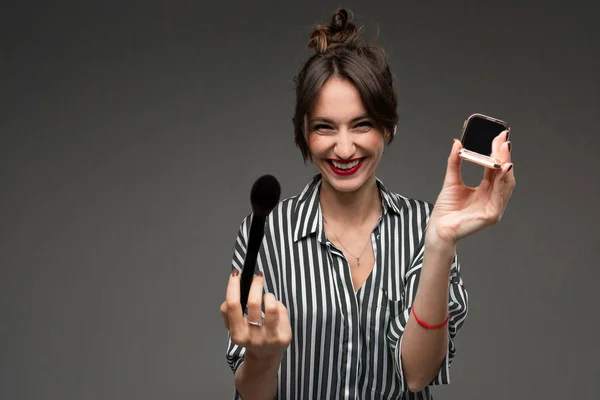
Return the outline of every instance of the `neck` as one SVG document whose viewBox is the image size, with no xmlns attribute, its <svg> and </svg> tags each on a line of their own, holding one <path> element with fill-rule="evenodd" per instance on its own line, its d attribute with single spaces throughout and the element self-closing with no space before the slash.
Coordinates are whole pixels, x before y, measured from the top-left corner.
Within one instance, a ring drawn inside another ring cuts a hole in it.
<svg viewBox="0 0 600 400">
<path fill-rule="evenodd" d="M 374 176 L 360 188 L 353 192 L 341 192 L 334 189 L 326 180 L 322 180 L 319 199 L 324 217 L 329 221 L 339 222 L 345 225 L 358 226 L 363 224 L 372 217 L 381 215 L 381 200 L 376 180 Z"/>
</svg>

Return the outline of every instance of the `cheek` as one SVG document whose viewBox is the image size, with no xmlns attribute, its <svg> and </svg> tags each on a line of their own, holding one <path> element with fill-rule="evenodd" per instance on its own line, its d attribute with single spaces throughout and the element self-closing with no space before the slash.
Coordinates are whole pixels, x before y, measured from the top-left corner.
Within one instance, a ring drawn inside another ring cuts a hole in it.
<svg viewBox="0 0 600 400">
<path fill-rule="evenodd" d="M 368 149 L 376 155 L 380 155 L 383 154 L 385 146 L 385 140 L 382 135 L 376 134 L 365 138 L 364 147 Z"/>
<path fill-rule="evenodd" d="M 311 154 L 318 155 L 323 152 L 327 150 L 330 145 L 327 140 L 321 136 L 315 135 L 309 135 L 307 142 Z"/>
</svg>

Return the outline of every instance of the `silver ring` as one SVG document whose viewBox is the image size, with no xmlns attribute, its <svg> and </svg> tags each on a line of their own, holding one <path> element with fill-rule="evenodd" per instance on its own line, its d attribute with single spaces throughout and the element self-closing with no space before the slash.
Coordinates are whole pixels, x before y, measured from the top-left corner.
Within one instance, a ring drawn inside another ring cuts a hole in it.
<svg viewBox="0 0 600 400">
<path fill-rule="evenodd" d="M 257 322 L 251 321 L 251 320 L 247 318 L 248 323 L 254 326 L 258 326 L 259 327 L 263 325 L 263 323 L 264 319 L 259 322 Z"/>
</svg>

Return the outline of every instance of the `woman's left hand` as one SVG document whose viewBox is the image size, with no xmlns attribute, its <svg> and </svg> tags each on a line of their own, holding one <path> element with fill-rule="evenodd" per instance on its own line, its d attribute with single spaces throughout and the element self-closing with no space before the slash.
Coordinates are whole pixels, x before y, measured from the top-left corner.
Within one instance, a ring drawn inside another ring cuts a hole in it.
<svg viewBox="0 0 600 400">
<path fill-rule="evenodd" d="M 492 145 L 492 157 L 501 161 L 502 169 L 495 169 L 485 168 L 484 176 L 479 186 L 475 188 L 466 186 L 462 179 L 460 167 L 462 159 L 458 155 L 461 145 L 460 141 L 455 139 L 448 161 L 446 175 L 442 189 L 437 199 L 427 230 L 428 239 L 448 243 L 456 244 L 459 240 L 484 228 L 500 221 L 508 203 L 516 183 L 510 151 L 510 144 L 507 140 L 508 132 L 505 131 L 495 138 Z"/>
</svg>

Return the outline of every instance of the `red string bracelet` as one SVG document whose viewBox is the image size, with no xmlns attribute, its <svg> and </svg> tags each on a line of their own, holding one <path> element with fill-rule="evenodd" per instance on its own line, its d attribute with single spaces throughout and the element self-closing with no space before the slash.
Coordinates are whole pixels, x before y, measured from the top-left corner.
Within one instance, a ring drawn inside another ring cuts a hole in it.
<svg viewBox="0 0 600 400">
<path fill-rule="evenodd" d="M 412 308 L 412 313 L 415 319 L 419 324 L 425 328 L 430 329 L 436 329 L 444 327 L 448 322 L 449 320 L 449 313 L 447 316 L 444 322 L 440 324 L 436 325 L 430 325 L 420 320 L 415 313 L 414 306 L 414 304 Z"/>
</svg>

